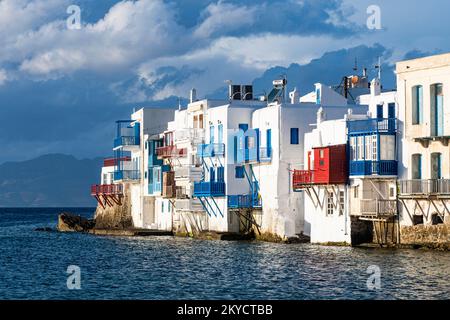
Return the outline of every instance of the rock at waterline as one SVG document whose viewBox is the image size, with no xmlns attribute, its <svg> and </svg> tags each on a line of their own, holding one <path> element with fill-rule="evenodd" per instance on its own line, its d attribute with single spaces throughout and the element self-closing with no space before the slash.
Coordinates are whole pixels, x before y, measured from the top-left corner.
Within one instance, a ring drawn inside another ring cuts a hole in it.
<svg viewBox="0 0 450 320">
<path fill-rule="evenodd" d="M 58 224 L 57 229 L 61 232 L 87 232 L 95 227 L 95 220 L 91 219 L 87 219 L 82 217 L 78 215 L 75 215 L 71 213 L 61 213 L 58 217 Z"/>
<path fill-rule="evenodd" d="M 34 231 L 41 232 L 54 232 L 55 230 L 53 228 L 49 227 L 37 227 L 39 228 L 35 228 Z"/>
</svg>

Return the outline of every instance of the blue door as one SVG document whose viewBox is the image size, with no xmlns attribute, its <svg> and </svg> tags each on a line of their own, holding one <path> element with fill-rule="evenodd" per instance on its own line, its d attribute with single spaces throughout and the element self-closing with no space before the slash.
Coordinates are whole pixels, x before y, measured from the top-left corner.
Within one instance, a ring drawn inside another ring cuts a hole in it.
<svg viewBox="0 0 450 320">
<path fill-rule="evenodd" d="M 377 105 L 377 119 L 382 119 L 383 117 L 383 105 Z"/>
<path fill-rule="evenodd" d="M 395 103 L 389 103 L 388 108 L 388 118 L 391 119 L 395 118 Z"/>
</svg>

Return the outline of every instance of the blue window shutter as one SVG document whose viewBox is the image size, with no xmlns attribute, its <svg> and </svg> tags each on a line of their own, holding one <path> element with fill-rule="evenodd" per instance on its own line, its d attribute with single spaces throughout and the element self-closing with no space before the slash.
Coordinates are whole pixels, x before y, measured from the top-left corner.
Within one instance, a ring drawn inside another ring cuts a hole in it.
<svg viewBox="0 0 450 320">
<path fill-rule="evenodd" d="M 210 180 L 211 182 L 215 181 L 215 170 L 212 166 L 210 169 Z"/>
<path fill-rule="evenodd" d="M 237 166 L 235 169 L 235 178 L 242 179 L 244 178 L 244 167 L 242 166 Z"/>
<path fill-rule="evenodd" d="M 297 128 L 291 128 L 290 133 L 290 143 L 295 145 L 299 144 L 299 129 Z"/>
<path fill-rule="evenodd" d="M 271 150 L 271 139 L 272 141 L 271 134 L 271 129 L 267 129 L 266 134 L 266 145 L 269 151 L 270 148 Z"/>
<path fill-rule="evenodd" d="M 223 143 L 223 126 L 224 125 L 220 124 L 218 126 L 218 143 L 221 144 Z"/>
<path fill-rule="evenodd" d="M 224 180 L 224 167 L 218 167 L 217 170 L 217 181 L 219 182 L 223 182 Z"/>
<path fill-rule="evenodd" d="M 418 172 L 419 178 L 417 179 L 422 179 L 422 157 L 421 154 L 418 158 Z"/>
<path fill-rule="evenodd" d="M 423 123 L 423 88 L 422 86 L 418 86 L 417 89 L 417 111 L 418 123 L 421 124 Z"/>
<path fill-rule="evenodd" d="M 214 142 L 214 126 L 210 126 L 210 143 L 213 144 Z"/>
</svg>

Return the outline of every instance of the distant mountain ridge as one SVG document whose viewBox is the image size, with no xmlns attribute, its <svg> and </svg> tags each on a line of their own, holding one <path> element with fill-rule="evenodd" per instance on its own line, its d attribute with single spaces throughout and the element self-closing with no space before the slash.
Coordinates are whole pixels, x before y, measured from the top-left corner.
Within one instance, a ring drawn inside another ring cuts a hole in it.
<svg viewBox="0 0 450 320">
<path fill-rule="evenodd" d="M 0 207 L 84 207 L 95 206 L 95 201 L 90 195 L 90 185 L 96 183 L 100 180 L 100 174 L 103 163 L 103 158 L 87 159 L 78 159 L 73 156 L 61 154 L 47 154 L 31 160 L 16 162 L 7 162 L 0 165 Z"/>
</svg>

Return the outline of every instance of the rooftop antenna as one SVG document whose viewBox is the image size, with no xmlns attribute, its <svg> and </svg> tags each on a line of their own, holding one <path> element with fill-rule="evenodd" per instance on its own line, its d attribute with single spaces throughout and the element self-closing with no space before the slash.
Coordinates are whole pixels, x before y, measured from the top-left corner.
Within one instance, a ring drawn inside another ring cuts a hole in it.
<svg viewBox="0 0 450 320">
<path fill-rule="evenodd" d="M 355 56 L 355 64 L 353 70 L 354 71 L 356 72 L 358 70 L 358 66 L 357 59 Z"/>
<path fill-rule="evenodd" d="M 378 80 L 381 81 L 381 75 L 382 69 L 381 60 L 381 56 L 379 56 L 378 59 L 378 63 L 375 67 L 375 69 L 378 69 Z"/>
</svg>

